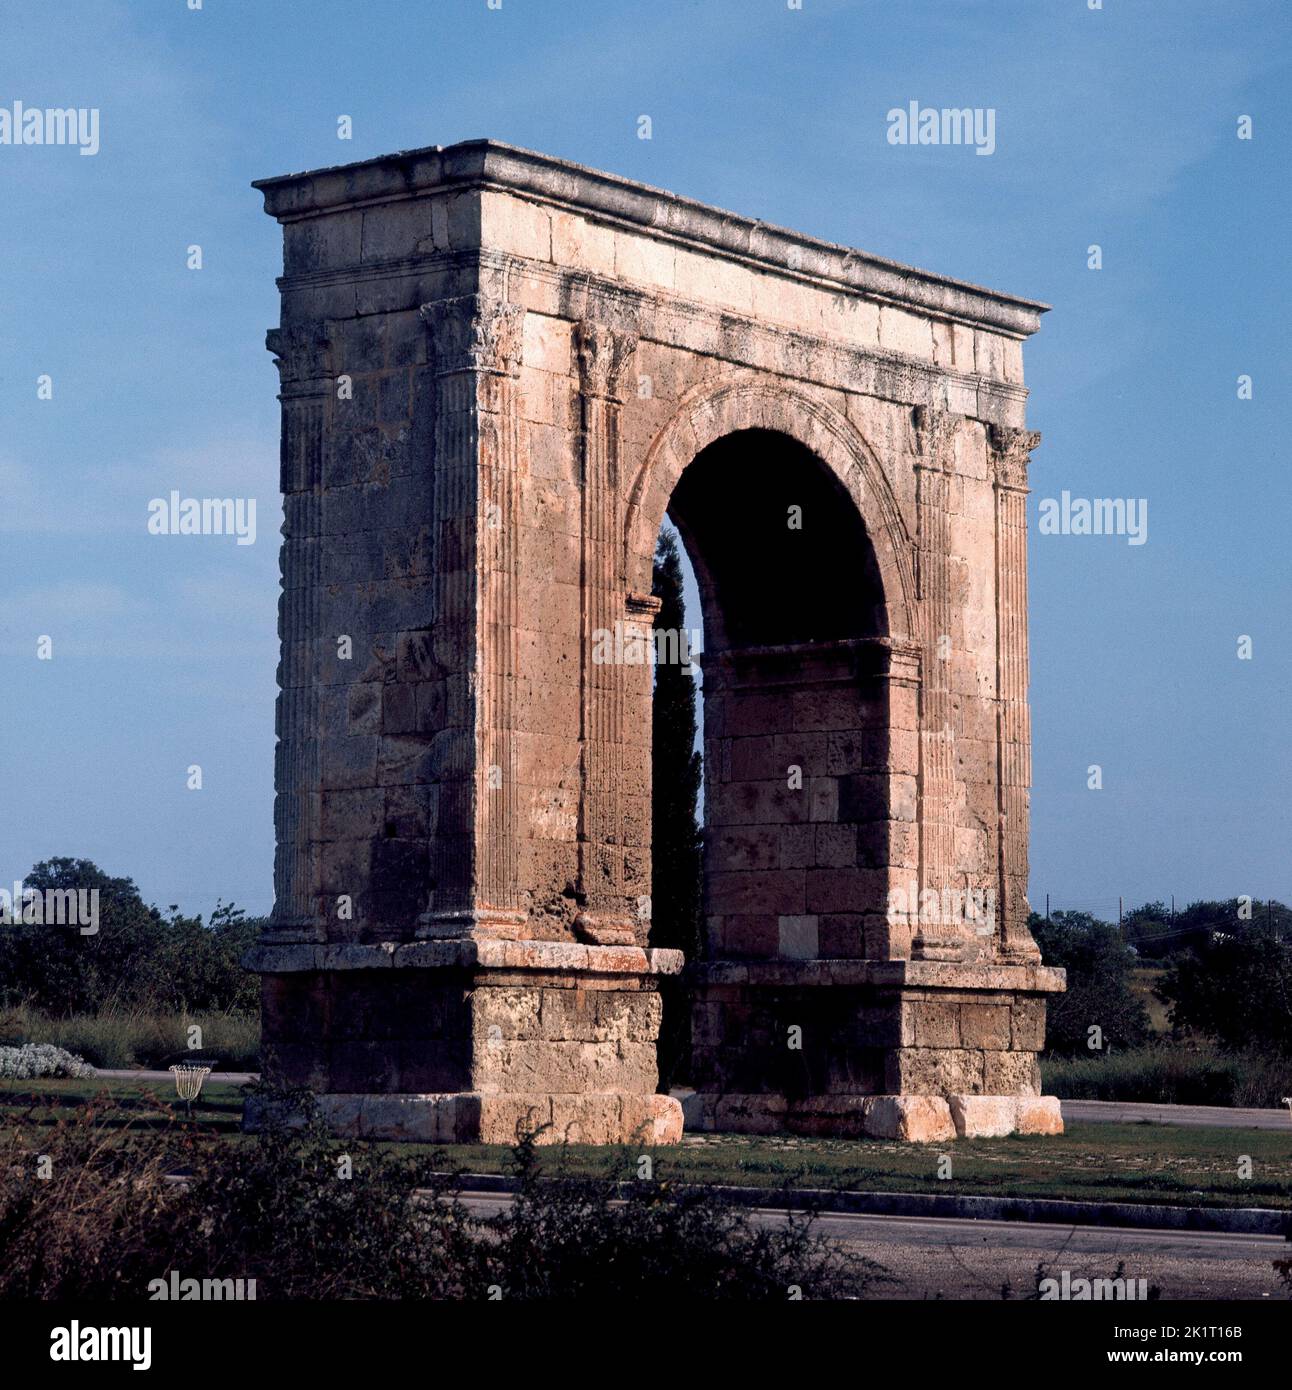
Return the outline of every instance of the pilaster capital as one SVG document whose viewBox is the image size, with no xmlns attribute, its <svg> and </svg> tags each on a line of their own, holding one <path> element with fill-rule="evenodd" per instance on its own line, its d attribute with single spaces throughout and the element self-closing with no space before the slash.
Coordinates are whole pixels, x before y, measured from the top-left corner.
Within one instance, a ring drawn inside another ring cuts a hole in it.
<svg viewBox="0 0 1292 1390">
<path fill-rule="evenodd" d="M 1027 490 L 1029 455 L 1041 443 L 1041 433 L 1023 428 L 991 424 L 987 427 L 994 481 L 998 486 L 1017 490 Z"/>
<path fill-rule="evenodd" d="M 520 369 L 525 308 L 480 294 L 471 294 L 428 303 L 420 306 L 420 316 L 428 328 L 437 375 L 471 371 L 513 376 Z"/>
<path fill-rule="evenodd" d="M 266 347 L 275 359 L 283 395 L 288 396 L 319 394 L 326 390 L 331 381 L 329 358 L 332 341 L 331 325 L 325 321 L 309 324 L 269 329 L 266 334 Z"/>
<path fill-rule="evenodd" d="M 662 606 L 662 601 L 657 595 L 629 591 L 625 599 L 625 612 L 630 619 L 653 623 Z"/>
<path fill-rule="evenodd" d="M 617 401 L 622 400 L 621 388 L 638 344 L 638 336 L 633 332 L 616 328 L 598 319 L 584 318 L 575 324 L 575 346 L 583 395 Z"/>
</svg>

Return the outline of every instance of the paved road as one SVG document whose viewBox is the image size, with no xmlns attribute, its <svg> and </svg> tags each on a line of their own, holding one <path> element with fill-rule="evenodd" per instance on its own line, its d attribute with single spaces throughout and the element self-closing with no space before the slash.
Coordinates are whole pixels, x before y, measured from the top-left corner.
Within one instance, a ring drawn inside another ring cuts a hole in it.
<svg viewBox="0 0 1292 1390">
<path fill-rule="evenodd" d="M 1065 1120 L 1083 1122 L 1131 1123 L 1146 1122 L 1186 1127 L 1218 1127 L 1292 1130 L 1292 1115 L 1287 1108 L 1265 1109 L 1081 1100 L 1062 1100 L 1061 1105 Z"/>
<path fill-rule="evenodd" d="M 1165 1299 L 1254 1299 L 1283 1297 L 1271 1261 L 1289 1256 L 1289 1244 L 1280 1237 L 1144 1230 L 1113 1227 L 1070 1227 L 1033 1223 L 841 1214 L 821 1215 L 815 1229 L 881 1265 L 891 1280 L 872 1287 L 871 1298 L 999 1299 L 1006 1285 L 1012 1299 L 1035 1297 L 1039 1277 L 1059 1278 L 1066 1268 L 1073 1279 L 1116 1278 L 1143 1279 Z M 496 1212 L 511 1199 L 505 1194 L 465 1193 L 466 1205 L 483 1216 Z M 785 1221 L 784 1211 L 759 1208 L 754 1219 L 769 1225 Z"/>
</svg>

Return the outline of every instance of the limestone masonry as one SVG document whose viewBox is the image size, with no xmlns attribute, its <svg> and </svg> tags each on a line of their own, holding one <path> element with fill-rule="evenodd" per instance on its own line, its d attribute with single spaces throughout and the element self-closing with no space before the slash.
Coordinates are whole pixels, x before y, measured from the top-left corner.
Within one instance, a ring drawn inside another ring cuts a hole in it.
<svg viewBox="0 0 1292 1390">
<path fill-rule="evenodd" d="M 513 1143 L 519 1126 L 545 1124 L 544 1140 L 670 1142 L 682 1133 L 680 1102 L 656 1091 L 661 976 L 693 972 L 693 1115 L 701 1128 L 930 1139 L 1062 1129 L 1057 1100 L 1038 1094 L 1046 995 L 1063 988 L 1063 972 L 1043 967 L 1026 925 L 1029 735 L 1025 502 L 1029 451 L 1021 348 L 1046 306 L 938 277 L 497 142 L 472 141 L 257 183 L 284 233 L 281 326 L 267 335 L 281 375 L 283 524 L 274 918 L 250 962 L 263 974 L 264 1070 L 269 1079 L 312 1087 L 338 1133 Z M 666 511 L 684 536 L 705 601 L 706 961 L 650 947 L 651 667 L 601 656 L 607 632 L 651 631 L 653 550 Z"/>
</svg>

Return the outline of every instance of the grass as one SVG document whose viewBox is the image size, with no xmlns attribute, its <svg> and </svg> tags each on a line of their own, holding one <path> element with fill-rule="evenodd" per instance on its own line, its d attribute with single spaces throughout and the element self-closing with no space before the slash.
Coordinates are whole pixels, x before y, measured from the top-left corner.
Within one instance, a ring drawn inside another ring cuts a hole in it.
<svg viewBox="0 0 1292 1390">
<path fill-rule="evenodd" d="M 0 1044 L 51 1043 L 62 1047 L 102 1069 L 163 1068 L 195 1051 L 205 1058 L 215 1058 L 228 1070 L 257 1070 L 259 1065 L 260 1029 L 258 1016 L 238 1013 L 161 1014 L 141 1011 L 111 1010 L 98 1014 L 55 1018 L 22 1005 L 0 1009 Z M 198 1048 L 190 1049 L 189 1040 L 192 1027 L 200 1029 Z"/>
<path fill-rule="evenodd" d="M 1064 1136 L 957 1141 L 946 1145 L 912 1145 L 869 1140 L 849 1141 L 722 1135 L 694 1136 L 676 1148 L 652 1150 L 656 1179 L 776 1188 L 785 1184 L 829 1189 L 1230 1207 L 1261 1206 L 1292 1210 L 1292 1145 L 1281 1131 L 1209 1130 L 1137 1125 L 1073 1124 Z M 604 1172 L 608 1166 L 630 1178 L 644 1149 L 598 1150 L 572 1147 L 566 1157 L 576 1171 Z M 507 1151 L 494 1147 L 444 1146 L 444 1163 L 477 1172 L 503 1172 Z M 1254 1177 L 1239 1179 L 1239 1157 L 1251 1156 Z M 952 1178 L 938 1178 L 939 1162 L 945 1155 L 951 1158 Z M 554 1167 L 560 1155 L 547 1149 L 540 1160 Z"/>
<path fill-rule="evenodd" d="M 1061 1098 L 1268 1108 L 1280 1108 L 1283 1097 L 1292 1094 L 1292 1058 L 1258 1052 L 1225 1053 L 1209 1044 L 1193 1046 L 1179 1044 L 1151 1045 L 1087 1057 L 1041 1059 L 1043 1091 Z"/>
<path fill-rule="evenodd" d="M 1072 1124 L 1064 1136 L 960 1141 L 942 1145 L 909 1145 L 873 1140 L 852 1141 L 721 1135 L 690 1136 L 679 1146 L 650 1149 L 644 1147 L 540 1149 L 538 1162 L 550 1173 L 563 1161 L 569 1173 L 636 1178 L 642 1154 L 651 1154 L 655 1179 L 777 1188 L 784 1185 L 856 1190 L 1151 1203 L 1221 1207 L 1258 1206 L 1292 1210 L 1292 1136 L 1280 1130 L 1196 1129 L 1156 1125 Z M 0 1128 L 17 1122 L 45 1126 L 106 1092 L 123 1104 L 122 1121 L 134 1126 L 163 1126 L 182 1105 L 161 1087 L 130 1081 L 89 1081 L 0 1082 Z M 194 1112 L 194 1128 L 210 1139 L 233 1143 L 249 1142 L 238 1131 L 242 1092 L 229 1083 L 208 1083 Z M 494 1174 L 508 1171 L 511 1150 L 498 1146 L 449 1145 L 434 1148 L 437 1168 Z M 951 1157 L 952 1178 L 937 1177 L 941 1156 Z M 1239 1178 L 1239 1160 L 1250 1156 L 1254 1176 Z M 382 1145 L 410 1152 L 414 1146 Z"/>
<path fill-rule="evenodd" d="M 186 1104 L 177 1097 L 173 1083 L 111 1078 L 84 1080 L 43 1078 L 39 1080 L 0 1080 L 0 1129 L 16 1124 L 54 1125 L 74 1111 L 111 1097 L 118 1105 L 104 1123 L 119 1128 L 162 1128 L 168 1126 L 176 1115 L 186 1115 Z M 192 1110 L 193 1123 L 205 1134 L 223 1137 L 239 1136 L 243 1096 L 240 1085 L 208 1077 Z"/>
<path fill-rule="evenodd" d="M 1148 1015 L 1150 1028 L 1154 1034 L 1165 1035 L 1170 1032 L 1170 1022 L 1168 1006 L 1157 994 L 1156 989 L 1167 972 L 1166 967 L 1159 964 L 1147 964 L 1134 967 L 1130 972 L 1132 989 L 1141 999 Z"/>
</svg>

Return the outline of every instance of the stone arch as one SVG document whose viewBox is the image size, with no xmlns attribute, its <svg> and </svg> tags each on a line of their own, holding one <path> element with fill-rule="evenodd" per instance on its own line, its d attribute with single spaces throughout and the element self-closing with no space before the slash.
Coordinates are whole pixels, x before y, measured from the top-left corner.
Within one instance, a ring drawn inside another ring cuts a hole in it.
<svg viewBox="0 0 1292 1390">
<path fill-rule="evenodd" d="M 704 877 L 706 953 L 710 959 L 889 959 L 907 955 L 910 941 L 886 917 L 887 892 L 896 878 L 916 867 L 911 826 L 918 761 L 915 727 L 919 677 L 910 539 L 886 476 L 855 427 L 818 397 L 773 379 L 742 372 L 689 391 L 652 442 L 626 492 L 624 579 L 629 604 L 650 591 L 652 558 L 660 525 L 668 514 L 683 536 L 700 588 L 704 619 L 705 822 Z M 778 552 L 766 519 L 747 509 L 754 496 L 833 506 L 817 552 L 801 555 L 803 586 L 785 583 L 791 551 Z M 649 673 L 624 672 L 631 705 L 650 709 Z M 729 487 L 722 470 L 740 459 L 748 466 L 749 492 Z M 755 544 L 770 580 L 731 537 L 729 521 Z M 651 786 L 651 740 L 638 746 L 641 785 Z M 864 580 L 852 597 L 829 601 L 855 575 Z"/>
<path fill-rule="evenodd" d="M 626 639 L 652 623 L 651 564 L 659 524 L 671 508 L 704 553 L 723 627 L 701 662 L 713 835 L 710 955 L 691 959 L 693 1128 L 917 1139 L 1062 1130 L 1058 1100 L 1038 1097 L 1045 996 L 1063 987 L 1062 972 L 1039 967 L 1026 924 L 1029 753 L 1026 558 L 1027 453 L 1020 347 L 1046 306 L 901 267 L 532 152 L 476 141 L 261 182 L 268 211 L 284 225 L 286 274 L 271 349 L 281 359 L 284 522 L 275 919 L 252 960 L 263 976 L 264 1074 L 274 1085 L 315 1089 L 334 1131 L 360 1137 L 511 1144 L 525 1116 L 548 1122 L 540 1138 L 623 1144 L 677 1140 L 683 1115 L 651 1065 L 661 983 L 682 969 L 681 952 L 650 942 L 652 667 Z M 953 890 L 998 885 L 1005 929 L 996 936 L 891 907 L 890 889 Z M 916 450 L 874 453 L 850 421 L 848 392 L 898 425 L 917 385 Z M 644 365 L 690 389 L 646 404 L 625 390 L 644 333 Z M 789 489 L 800 493 L 810 529 L 771 547 Z M 300 660 L 343 629 L 357 634 L 354 662 Z M 337 371 L 360 371 L 369 385 L 343 413 L 329 408 Z M 320 512 L 353 516 L 373 545 L 319 527 Z M 460 202 L 449 268 L 429 235 Z M 356 263 L 351 232 L 357 218 L 384 261 Z M 932 635 L 954 637 L 946 663 L 925 662 Z M 357 907 L 345 921 L 331 907 L 342 891 Z M 506 1046 L 474 1045 L 497 1026 Z M 271 1118 L 249 1101 L 249 1126 Z"/>
<path fill-rule="evenodd" d="M 884 592 L 889 639 L 905 643 L 917 638 L 911 538 L 890 485 L 876 457 L 854 425 L 828 405 L 793 386 L 748 374 L 698 386 L 684 394 L 671 418 L 653 440 L 627 494 L 624 531 L 623 575 L 628 592 L 649 593 L 655 540 L 673 493 L 685 470 L 702 450 L 727 436 L 746 430 L 769 430 L 794 440 L 819 458 L 855 504 L 870 537 Z"/>
</svg>

